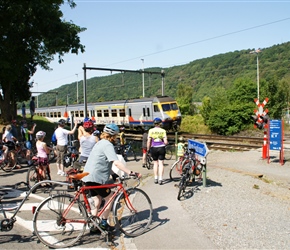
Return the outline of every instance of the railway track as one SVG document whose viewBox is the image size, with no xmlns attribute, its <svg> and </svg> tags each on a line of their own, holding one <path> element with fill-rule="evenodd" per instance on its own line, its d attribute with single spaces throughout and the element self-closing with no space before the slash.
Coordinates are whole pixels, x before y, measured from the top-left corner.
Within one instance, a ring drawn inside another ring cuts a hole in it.
<svg viewBox="0 0 290 250">
<path fill-rule="evenodd" d="M 178 135 L 173 133 L 168 133 L 168 139 L 170 144 L 174 144 L 178 137 L 182 135 L 186 140 L 191 139 L 206 143 L 207 147 L 211 150 L 234 151 L 247 151 L 260 148 L 263 146 L 263 137 L 243 136 L 225 136 L 215 135 L 195 134 L 191 134 L 183 133 Z M 130 140 L 141 141 L 143 136 L 139 134 L 126 134 L 126 138 Z"/>
</svg>

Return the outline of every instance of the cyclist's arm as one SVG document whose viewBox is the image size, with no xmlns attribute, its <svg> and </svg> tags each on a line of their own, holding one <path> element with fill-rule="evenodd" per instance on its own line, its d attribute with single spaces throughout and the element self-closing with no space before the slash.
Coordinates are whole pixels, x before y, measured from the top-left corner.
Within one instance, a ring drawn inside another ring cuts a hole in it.
<svg viewBox="0 0 290 250">
<path fill-rule="evenodd" d="M 134 172 L 132 171 L 130 171 L 127 167 L 126 168 L 120 160 L 116 160 L 114 161 L 113 162 L 113 163 L 117 168 L 126 173 L 129 175 L 130 175 Z M 137 174 L 136 172 L 135 175 L 136 173 L 139 179 L 141 176 L 141 174 L 139 173 Z"/>
</svg>

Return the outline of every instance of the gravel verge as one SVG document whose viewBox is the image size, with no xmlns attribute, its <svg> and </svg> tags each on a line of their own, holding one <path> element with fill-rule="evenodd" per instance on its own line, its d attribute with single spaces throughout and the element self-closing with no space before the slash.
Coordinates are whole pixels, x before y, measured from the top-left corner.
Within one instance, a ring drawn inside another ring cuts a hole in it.
<svg viewBox="0 0 290 250">
<path fill-rule="evenodd" d="M 246 152 L 233 152 L 211 151 L 207 158 L 207 187 L 197 186 L 199 187 L 193 187 L 195 196 L 182 202 L 182 206 L 188 211 L 191 217 L 196 223 L 219 249 L 290 249 L 290 162 L 288 162 L 289 155 L 285 154 L 286 163 L 281 167 L 278 156 L 271 157 L 271 163 L 261 159 L 261 151 L 255 150 Z"/>
</svg>

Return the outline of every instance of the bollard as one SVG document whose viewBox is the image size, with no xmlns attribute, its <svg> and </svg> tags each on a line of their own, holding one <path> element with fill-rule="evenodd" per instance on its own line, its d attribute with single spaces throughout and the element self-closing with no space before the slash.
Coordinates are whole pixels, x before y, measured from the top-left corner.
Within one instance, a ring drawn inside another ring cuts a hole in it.
<svg viewBox="0 0 290 250">
<path fill-rule="evenodd" d="M 202 172 L 203 183 L 203 187 L 206 187 L 206 165 L 204 165 Z"/>
</svg>

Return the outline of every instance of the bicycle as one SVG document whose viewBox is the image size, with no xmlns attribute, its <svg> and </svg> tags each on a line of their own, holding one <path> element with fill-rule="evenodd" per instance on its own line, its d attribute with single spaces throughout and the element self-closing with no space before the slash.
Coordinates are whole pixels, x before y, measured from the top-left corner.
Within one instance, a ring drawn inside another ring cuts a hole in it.
<svg viewBox="0 0 290 250">
<path fill-rule="evenodd" d="M 146 154 L 146 161 L 145 166 L 146 166 L 148 170 L 153 169 L 153 164 L 154 166 L 153 159 L 148 151 Z"/>
<path fill-rule="evenodd" d="M 186 188 L 189 183 L 193 183 L 195 180 L 195 176 L 200 176 L 201 179 L 201 177 L 203 166 L 197 158 L 196 158 L 194 149 L 188 149 L 188 153 L 185 155 L 185 159 L 183 160 L 181 165 L 182 169 L 182 171 L 180 181 L 178 187 L 179 188 L 178 193 L 177 199 L 180 200 L 182 196 L 185 196 L 186 192 Z"/>
<path fill-rule="evenodd" d="M 0 191 L 0 213 L 2 213 L 4 219 L 1 219 L 0 222 L 0 231 L 4 232 L 11 231 L 13 228 L 15 221 L 16 223 L 16 218 L 15 218 L 17 214 L 20 210 L 22 206 L 31 194 L 31 191 L 27 191 L 26 195 L 20 203 L 21 204 L 11 207 L 4 207 L 2 200 L 7 193 L 7 192 Z M 24 184 L 29 188 L 26 182 L 20 182 L 16 184 L 15 185 L 15 189 L 19 189 L 17 188 L 22 184 Z M 13 211 L 15 210 L 15 211 L 12 216 L 13 217 L 8 218 L 6 212 L 10 212 Z"/>
<path fill-rule="evenodd" d="M 33 163 L 31 167 L 28 169 L 26 177 L 26 182 L 29 188 L 31 188 L 37 183 L 44 180 L 51 180 L 50 170 L 49 161 L 46 166 L 42 166 L 39 164 L 39 160 L 38 157 L 34 156 L 32 159 Z M 34 189 L 34 193 L 36 190 L 37 189 Z M 46 187 L 45 185 L 44 187 Z"/>
<path fill-rule="evenodd" d="M 34 231 L 40 241 L 47 246 L 53 248 L 64 248 L 74 245 L 83 235 L 87 227 L 93 227 L 98 228 L 103 236 L 106 236 L 107 244 L 110 236 L 108 232 L 103 230 L 99 225 L 103 213 L 108 204 L 113 202 L 112 213 L 112 218 L 117 228 L 126 235 L 133 237 L 140 235 L 146 231 L 151 223 L 152 219 L 152 204 L 150 199 L 144 191 L 138 188 L 141 180 L 137 179 L 137 184 L 133 187 L 126 188 L 126 181 L 133 177 L 125 177 L 119 178 L 119 183 L 108 184 L 97 186 L 84 186 L 81 179 L 89 173 L 79 173 L 71 176 L 73 180 L 75 191 L 74 195 L 63 193 L 52 195 L 47 198 L 39 204 L 35 211 L 33 219 L 33 225 Z M 88 190 L 97 188 L 114 188 L 115 192 L 106 205 L 99 210 L 97 216 L 92 215 L 88 199 L 89 197 Z M 67 183 L 62 183 L 62 185 L 71 185 Z M 47 182 L 53 183 L 52 180 Z"/>
<path fill-rule="evenodd" d="M 170 146 L 169 144 L 165 146 L 166 153 L 165 154 L 165 159 L 167 160 L 171 160 L 173 153 L 174 149 L 173 151 L 171 144 Z"/>
<path fill-rule="evenodd" d="M 136 153 L 135 152 L 132 145 L 132 141 L 129 141 L 129 143 L 124 145 L 122 148 L 123 148 L 122 154 L 125 161 L 129 161 L 129 158 L 130 160 L 132 156 L 134 160 L 137 161 Z"/>
</svg>

